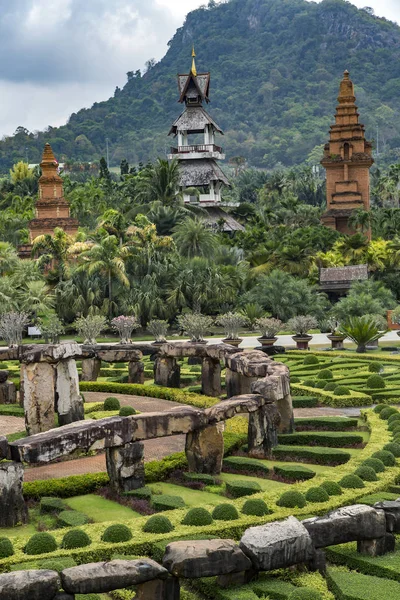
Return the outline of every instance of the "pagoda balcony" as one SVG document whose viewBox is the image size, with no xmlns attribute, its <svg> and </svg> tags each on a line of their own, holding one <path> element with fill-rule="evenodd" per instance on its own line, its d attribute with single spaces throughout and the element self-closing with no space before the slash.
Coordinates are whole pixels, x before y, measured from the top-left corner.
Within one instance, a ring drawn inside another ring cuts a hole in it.
<svg viewBox="0 0 400 600">
<path fill-rule="evenodd" d="M 193 154 L 197 154 L 208 155 L 214 158 L 219 158 L 222 156 L 223 150 L 220 146 L 213 144 L 196 144 L 194 145 L 187 145 L 175 147 L 171 147 L 171 152 L 169 153 L 173 156 L 182 158 L 189 157 L 193 157 Z"/>
</svg>

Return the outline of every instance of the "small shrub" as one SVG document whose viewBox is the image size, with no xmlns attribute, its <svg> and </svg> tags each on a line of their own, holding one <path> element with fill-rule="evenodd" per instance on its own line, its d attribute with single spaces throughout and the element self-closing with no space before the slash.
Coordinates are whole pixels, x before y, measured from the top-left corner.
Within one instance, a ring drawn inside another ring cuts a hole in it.
<svg viewBox="0 0 400 600">
<path fill-rule="evenodd" d="M 290 593 L 287 600 L 323 600 L 323 597 L 319 591 L 308 588 L 298 588 Z"/>
<path fill-rule="evenodd" d="M 113 543 L 129 541 L 132 537 L 131 531 L 126 525 L 120 524 L 116 524 L 110 526 L 106 528 L 102 535 L 101 540 L 105 542 L 109 542 Z"/>
<path fill-rule="evenodd" d="M 365 487 L 365 485 L 361 478 L 357 475 L 353 474 L 350 474 L 345 476 L 341 479 L 339 483 L 341 487 L 348 489 L 360 489 Z"/>
<path fill-rule="evenodd" d="M 334 391 L 338 386 L 336 382 L 329 382 L 325 384 L 323 389 L 326 391 Z"/>
<path fill-rule="evenodd" d="M 387 404 L 379 404 L 373 409 L 375 413 L 379 414 L 383 409 L 387 408 Z"/>
<path fill-rule="evenodd" d="M 384 464 L 380 459 L 371 457 L 367 459 L 363 462 L 361 466 L 365 466 L 370 467 L 374 469 L 375 473 L 380 473 L 386 470 L 384 469 L 386 468 Z"/>
<path fill-rule="evenodd" d="M 383 378 L 383 377 L 378 374 L 373 374 L 368 377 L 366 384 L 368 388 L 373 389 L 384 389 L 386 386 L 385 382 Z"/>
<path fill-rule="evenodd" d="M 362 465 L 355 471 L 355 475 L 359 476 L 363 481 L 369 481 L 367 482 L 377 481 L 378 479 L 375 471 L 372 467 L 364 465 Z"/>
<path fill-rule="evenodd" d="M 386 444 L 383 448 L 384 451 L 387 451 L 392 453 L 395 457 L 395 458 L 399 458 L 400 456 L 400 444 L 395 442 L 393 442 Z"/>
<path fill-rule="evenodd" d="M 26 545 L 24 550 L 25 554 L 31 555 L 35 555 L 47 553 L 55 551 L 57 548 L 57 544 L 54 536 L 48 533 L 44 532 L 40 532 L 33 535 L 28 541 Z"/>
<path fill-rule="evenodd" d="M 72 549 L 85 547 L 91 545 L 91 540 L 87 533 L 82 530 L 78 529 L 72 529 L 65 534 L 62 540 L 61 544 L 61 548 L 68 549 Z"/>
<path fill-rule="evenodd" d="M 152 507 L 156 510 L 159 511 L 171 510 L 179 508 L 184 508 L 185 504 L 184 500 L 179 496 L 160 494 L 162 495 L 153 495 L 151 502 Z"/>
<path fill-rule="evenodd" d="M 387 420 L 392 414 L 396 414 L 398 412 L 397 409 L 389 406 L 385 406 L 385 408 L 380 411 L 379 414 L 381 419 L 383 420 Z"/>
<path fill-rule="evenodd" d="M 312 479 L 317 474 L 313 470 L 307 467 L 300 465 L 296 466 L 296 465 L 289 466 L 281 465 L 275 465 L 274 468 L 274 472 L 278 475 L 282 476 L 286 479 L 297 481 L 302 481 Z"/>
<path fill-rule="evenodd" d="M 327 491 L 320 487 L 314 487 L 312 488 L 311 488 L 306 492 L 305 497 L 308 502 L 315 502 L 319 503 L 326 502 L 329 500 L 329 496 L 327 492 Z"/>
<path fill-rule="evenodd" d="M 8 557 L 13 555 L 14 553 L 13 545 L 11 541 L 6 537 L 0 537 L 0 559 Z"/>
<path fill-rule="evenodd" d="M 60 512 L 57 519 L 57 523 L 59 527 L 75 527 L 80 526 L 86 524 L 89 520 L 86 514 L 72 510 L 64 511 Z"/>
<path fill-rule="evenodd" d="M 62 557 L 58 558 L 50 558 L 42 560 L 38 563 L 38 569 L 50 570 L 55 571 L 59 573 L 65 569 L 77 566 L 76 561 L 71 557 Z"/>
<path fill-rule="evenodd" d="M 121 409 L 120 405 L 120 401 L 115 397 L 109 397 L 105 399 L 104 404 L 104 411 L 113 411 Z"/>
<path fill-rule="evenodd" d="M 395 457 L 392 452 L 385 450 L 380 450 L 382 451 L 375 452 L 372 456 L 372 458 L 377 458 L 382 461 L 385 466 L 389 467 L 394 466 L 396 465 L 396 461 Z"/>
<path fill-rule="evenodd" d="M 231 504 L 227 503 L 222 504 L 218 505 L 213 509 L 212 515 L 213 519 L 226 521 L 235 520 L 239 518 L 238 512 L 235 506 Z"/>
<path fill-rule="evenodd" d="M 314 387 L 317 389 L 325 389 L 326 384 L 326 380 L 324 379 L 320 380 L 317 380 L 315 383 Z"/>
<path fill-rule="evenodd" d="M 298 376 L 291 376 L 290 378 L 290 382 L 293 383 L 300 383 L 301 380 L 300 379 Z"/>
<path fill-rule="evenodd" d="M 152 495 L 152 493 L 151 489 L 145 486 L 145 487 L 140 488 L 127 492 L 123 495 L 128 496 L 129 496 L 141 499 L 150 500 Z"/>
<path fill-rule="evenodd" d="M 208 525 L 212 523 L 213 519 L 209 511 L 201 507 L 197 507 L 189 510 L 182 521 L 182 525 L 199 526 Z"/>
<path fill-rule="evenodd" d="M 317 356 L 311 354 L 309 355 L 308 355 L 304 358 L 303 363 L 305 365 L 310 365 L 319 364 L 319 360 Z"/>
<path fill-rule="evenodd" d="M 318 379 L 329 380 L 333 379 L 333 374 L 331 370 L 327 369 L 324 369 L 320 371 L 317 376 Z"/>
<path fill-rule="evenodd" d="M 129 416 L 136 414 L 136 410 L 133 407 L 129 406 L 124 406 L 120 408 L 119 415 L 120 416 L 124 417 Z"/>
<path fill-rule="evenodd" d="M 311 379 L 307 379 L 303 381 L 303 385 L 307 387 L 311 387 L 311 388 L 315 387 L 315 381 Z"/>
<path fill-rule="evenodd" d="M 397 412 L 389 416 L 388 420 L 388 424 L 395 423 L 395 422 L 400 420 L 400 412 L 397 411 Z"/>
<path fill-rule="evenodd" d="M 149 518 L 146 522 L 143 527 L 143 532 L 158 533 L 166 533 L 171 532 L 174 528 L 170 520 L 166 517 L 162 515 L 154 515 Z"/>
<path fill-rule="evenodd" d="M 197 473 L 193 473 L 185 472 L 183 475 L 184 479 L 190 482 L 198 482 L 203 483 L 206 485 L 215 485 L 215 477 L 209 474 Z"/>
<path fill-rule="evenodd" d="M 370 363 L 368 367 L 369 372 L 374 373 L 380 373 L 382 370 L 383 372 L 383 364 L 378 362 L 374 361 Z"/>
<path fill-rule="evenodd" d="M 282 494 L 276 504 L 282 507 L 293 508 L 297 507 L 302 509 L 306 504 L 306 498 L 302 493 L 294 491 L 287 491 Z"/>
<path fill-rule="evenodd" d="M 237 498 L 249 495 L 254 494 L 261 491 L 261 486 L 255 481 L 242 481 L 239 480 L 235 481 L 231 481 L 226 483 L 226 490 L 233 498 Z"/>
<path fill-rule="evenodd" d="M 345 386 L 340 385 L 336 387 L 334 391 L 334 395 L 339 396 L 341 396 L 350 395 L 351 393 L 349 388 Z"/>
<path fill-rule="evenodd" d="M 329 496 L 342 495 L 343 492 L 340 486 L 337 482 L 331 481 L 324 481 L 321 485 L 320 487 L 324 489 L 327 493 Z"/>
<path fill-rule="evenodd" d="M 242 513 L 247 515 L 262 516 L 269 514 L 269 510 L 267 505 L 264 500 L 260 499 L 254 499 L 249 498 L 244 504 L 241 511 Z"/>
<path fill-rule="evenodd" d="M 224 467 L 228 467 L 233 470 L 249 472 L 262 472 L 268 475 L 269 471 L 269 467 L 260 460 L 246 457 L 236 456 L 231 456 L 224 459 L 223 463 Z"/>
<path fill-rule="evenodd" d="M 59 512 L 65 510 L 65 505 L 62 499 L 54 497 L 42 497 L 40 503 L 40 513 L 42 514 L 46 513 Z"/>
</svg>

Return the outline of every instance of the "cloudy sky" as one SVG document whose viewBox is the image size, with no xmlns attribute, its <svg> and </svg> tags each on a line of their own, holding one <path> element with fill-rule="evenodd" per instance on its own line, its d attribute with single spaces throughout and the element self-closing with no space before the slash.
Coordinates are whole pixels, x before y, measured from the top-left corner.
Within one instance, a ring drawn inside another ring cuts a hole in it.
<svg viewBox="0 0 400 600">
<path fill-rule="evenodd" d="M 167 49 L 167 42 L 182 23 L 187 12 L 203 4 L 207 0 L 61 0 L 0 0 L 0 136 L 12 134 L 20 124 L 32 131 L 41 129 L 48 125 L 59 125 L 65 122 L 71 113 L 94 102 L 106 99 L 113 94 L 116 85 L 124 86 L 127 71 L 141 69 L 149 58 L 161 59 Z M 358 7 L 371 6 L 377 14 L 400 23 L 400 0 L 351 0 Z"/>
</svg>

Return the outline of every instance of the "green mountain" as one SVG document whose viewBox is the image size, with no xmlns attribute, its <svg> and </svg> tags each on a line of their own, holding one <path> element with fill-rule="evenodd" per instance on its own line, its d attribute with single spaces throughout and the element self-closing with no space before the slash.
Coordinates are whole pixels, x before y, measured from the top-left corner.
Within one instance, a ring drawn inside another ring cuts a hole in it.
<svg viewBox="0 0 400 600">
<path fill-rule="evenodd" d="M 175 33 L 165 57 L 145 74 L 131 73 L 123 89 L 116 88 L 114 97 L 73 114 L 66 125 L 33 135 L 21 128 L 17 134 L 0 142 L 0 173 L 22 158 L 27 147 L 30 160 L 39 160 L 44 142 L 49 141 L 59 159 L 95 160 L 105 154 L 105 139 L 109 137 L 111 164 L 118 164 L 123 157 L 133 164 L 165 154 L 172 141 L 167 136 L 171 123 L 179 114 L 176 74 L 189 71 L 191 46 L 195 44 L 198 72 L 211 70 L 210 112 L 226 133 L 222 143 L 228 157 L 244 155 L 253 166 L 269 168 L 278 164 L 291 165 L 302 163 L 315 148 L 326 141 L 335 110 L 338 87 L 343 71 L 348 68 L 356 85 L 358 105 L 370 139 L 375 139 L 378 127 L 381 152 L 391 159 L 400 156 L 400 27 L 394 23 L 374 16 L 369 9 L 360 10 L 344 0 L 324 0 L 319 4 L 302 0 L 233 0 L 220 4 L 210 0 L 209 5 L 189 13 L 183 26 Z"/>
</svg>

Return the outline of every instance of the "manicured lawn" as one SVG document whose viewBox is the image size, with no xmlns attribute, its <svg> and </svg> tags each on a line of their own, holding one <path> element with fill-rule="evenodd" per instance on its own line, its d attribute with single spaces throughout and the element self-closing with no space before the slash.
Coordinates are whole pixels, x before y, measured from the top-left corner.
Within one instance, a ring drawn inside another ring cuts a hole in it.
<svg viewBox="0 0 400 600">
<path fill-rule="evenodd" d="M 11 539 L 14 539 L 20 536 L 26 539 L 35 533 L 37 533 L 37 530 L 34 524 L 28 524 L 9 528 L 0 528 L 0 537 L 7 537 Z"/>
<path fill-rule="evenodd" d="M 264 479 L 253 476 L 246 476 L 227 473 L 222 473 L 219 477 L 222 481 L 226 482 L 235 481 L 253 481 L 257 482 L 264 491 L 272 491 L 280 490 L 284 491 L 290 487 L 291 485 L 268 479 Z"/>
<path fill-rule="evenodd" d="M 182 497 L 186 505 L 192 507 L 192 506 L 215 505 L 221 503 L 221 495 L 199 490 L 193 490 L 186 487 L 164 482 L 157 483 L 148 485 L 152 489 L 153 493 L 156 492 L 169 495 L 173 495 Z"/>
<path fill-rule="evenodd" d="M 115 521 L 123 523 L 126 519 L 130 519 L 141 516 L 140 514 L 115 502 L 105 499 L 98 495 L 94 494 L 87 494 L 87 495 L 72 497 L 74 498 L 65 499 L 65 503 L 71 508 L 85 514 L 95 522 L 102 522 Z"/>
</svg>

